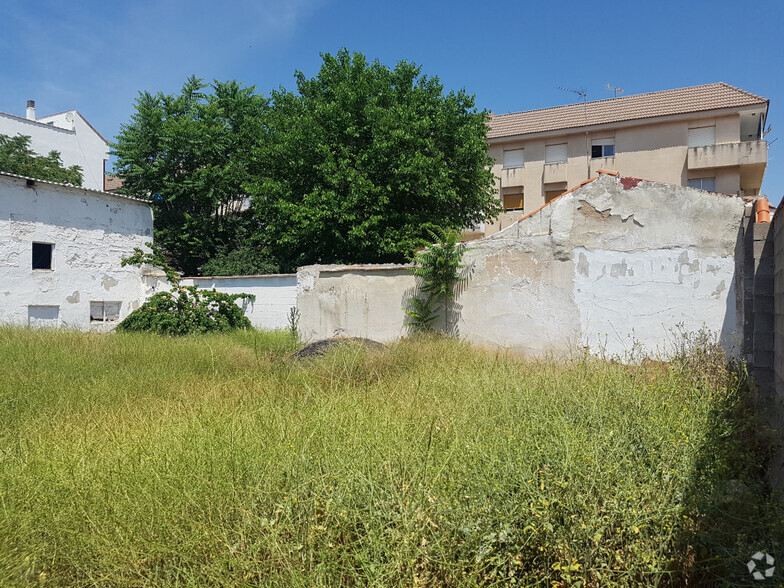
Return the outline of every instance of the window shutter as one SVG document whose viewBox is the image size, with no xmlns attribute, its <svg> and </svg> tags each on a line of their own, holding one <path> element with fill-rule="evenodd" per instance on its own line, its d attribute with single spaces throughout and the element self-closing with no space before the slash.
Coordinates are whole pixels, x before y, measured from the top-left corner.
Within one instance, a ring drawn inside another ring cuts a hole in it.
<svg viewBox="0 0 784 588">
<path fill-rule="evenodd" d="M 504 158 L 503 167 L 506 169 L 523 167 L 524 163 L 524 149 L 517 149 L 515 150 L 508 150 L 504 151 Z"/>
<path fill-rule="evenodd" d="M 567 143 L 551 145 L 546 145 L 545 158 L 545 163 L 563 163 L 567 162 Z"/>
<path fill-rule="evenodd" d="M 715 126 L 707 126 L 705 127 L 690 128 L 688 131 L 688 147 L 695 147 L 715 145 Z"/>
</svg>

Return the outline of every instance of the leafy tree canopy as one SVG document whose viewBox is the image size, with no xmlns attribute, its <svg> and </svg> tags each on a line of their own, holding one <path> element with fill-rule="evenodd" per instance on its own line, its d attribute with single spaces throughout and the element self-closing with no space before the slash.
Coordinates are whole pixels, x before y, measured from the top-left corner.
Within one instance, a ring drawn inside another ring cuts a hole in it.
<svg viewBox="0 0 784 588">
<path fill-rule="evenodd" d="M 428 237 L 427 229 L 435 225 L 456 230 L 495 216 L 500 210 L 493 196 L 486 142 L 487 114 L 475 109 L 473 97 L 463 91 L 446 93 L 438 78 L 423 75 L 419 66 L 402 60 L 393 69 L 344 49 L 333 56 L 325 53 L 319 74 L 310 79 L 296 72 L 297 91 L 274 90 L 268 100 L 236 82 L 213 82 L 211 95 L 203 92 L 207 85 L 195 78 L 188 79 L 179 95 L 140 93 L 132 120 L 122 128 L 113 149 L 117 172 L 125 181 L 123 192 L 150 199 L 155 213 L 155 240 L 179 270 L 189 274 L 261 273 L 271 269 L 289 271 L 301 264 L 403 261 Z"/>
<path fill-rule="evenodd" d="M 266 240 L 283 269 L 290 270 L 299 265 L 313 263 L 404 261 L 428 237 L 427 229 L 435 225 L 457 230 L 497 215 L 500 209 L 492 193 L 492 177 L 486 143 L 487 113 L 476 111 L 473 98 L 463 91 L 446 93 L 438 78 L 422 75 L 420 66 L 402 60 L 392 69 L 376 61 L 369 63 L 363 55 L 343 49 L 334 56 L 325 53 L 319 74 L 308 80 L 301 71 L 296 73 L 297 94 L 283 90 L 271 92 L 268 142 L 257 151 L 265 173 L 264 181 L 250 186 L 255 212 L 265 228 Z"/>
<path fill-rule="evenodd" d="M 33 151 L 30 146 L 32 137 L 20 134 L 14 137 L 0 134 L 0 171 L 48 181 L 67 183 L 77 186 L 82 186 L 82 168 L 77 165 L 65 167 L 62 162 L 60 153 L 55 150 L 50 151 L 48 155 L 42 156 Z"/>
<path fill-rule="evenodd" d="M 254 87 L 243 87 L 235 81 L 212 84 L 212 94 L 203 93 L 208 84 L 192 76 L 185 83 L 179 95 L 140 93 L 135 105 L 136 110 L 128 124 L 122 126 L 116 141 L 112 146 L 116 160 L 115 171 L 125 180 L 121 192 L 150 200 L 155 216 L 155 241 L 167 254 L 177 269 L 194 276 L 201 265 L 221 252 L 241 249 L 257 230 L 253 216 L 245 210 L 248 203 L 245 185 L 255 177 L 252 168 L 252 151 L 257 144 L 264 141 L 264 121 L 267 104 L 264 98 L 254 93 Z M 253 249 L 244 256 L 253 258 Z"/>
</svg>

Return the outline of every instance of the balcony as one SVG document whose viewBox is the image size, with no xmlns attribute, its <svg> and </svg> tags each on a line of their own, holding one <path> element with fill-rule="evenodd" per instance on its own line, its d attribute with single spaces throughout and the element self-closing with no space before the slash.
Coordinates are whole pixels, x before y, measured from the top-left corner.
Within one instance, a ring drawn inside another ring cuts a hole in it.
<svg viewBox="0 0 784 588">
<path fill-rule="evenodd" d="M 688 148 L 687 166 L 689 170 L 693 170 L 733 166 L 760 165 L 764 167 L 767 161 L 767 142 L 761 140 L 735 143 L 726 143 L 707 146 Z"/>
<path fill-rule="evenodd" d="M 520 186 L 524 185 L 524 167 L 517 167 L 513 168 L 502 169 L 500 176 L 501 186 L 505 188 L 507 187 Z"/>
<path fill-rule="evenodd" d="M 567 163 L 563 162 L 564 163 L 550 163 L 544 165 L 543 181 L 544 183 L 565 182 L 567 181 Z"/>
</svg>

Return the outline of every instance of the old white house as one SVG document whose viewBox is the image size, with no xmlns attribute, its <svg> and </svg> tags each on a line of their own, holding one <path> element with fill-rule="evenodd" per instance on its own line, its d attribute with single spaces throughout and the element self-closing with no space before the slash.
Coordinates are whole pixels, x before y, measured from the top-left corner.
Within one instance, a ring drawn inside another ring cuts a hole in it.
<svg viewBox="0 0 784 588">
<path fill-rule="evenodd" d="M 42 117 L 36 118 L 35 103 L 31 100 L 27 104 L 26 117 L 0 112 L 0 133 L 12 137 L 18 135 L 31 136 L 31 149 L 41 155 L 45 155 L 54 149 L 60 153 L 63 163 L 67 167 L 79 165 L 82 169 L 84 187 L 95 190 L 104 190 L 104 173 L 105 163 L 109 156 L 109 148 L 107 142 L 77 110 L 71 110 Z"/>
<path fill-rule="evenodd" d="M 131 266 L 121 267 L 121 260 L 152 239 L 153 217 L 149 203 L 132 198 L 89 189 L 0 173 L 0 323 L 5 324 L 74 328 L 82 330 L 108 330 L 143 303 L 150 290 L 147 279 L 140 268 Z"/>
</svg>

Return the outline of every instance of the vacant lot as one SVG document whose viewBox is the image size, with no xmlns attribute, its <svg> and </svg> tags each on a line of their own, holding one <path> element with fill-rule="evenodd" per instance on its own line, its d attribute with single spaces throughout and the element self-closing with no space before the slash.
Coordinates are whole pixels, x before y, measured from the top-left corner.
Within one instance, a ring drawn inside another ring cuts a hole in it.
<svg viewBox="0 0 784 588">
<path fill-rule="evenodd" d="M 230 336 L 171 339 L 153 336 L 95 335 L 0 329 L 0 585 L 160 586 L 353 585 L 596 585 L 752 583 L 745 564 L 758 548 L 782 559 L 784 521 L 760 482 L 766 447 L 744 408 L 745 380 L 725 370 L 719 358 L 704 346 L 668 365 L 650 363 L 634 368 L 587 358 L 560 363 L 538 362 L 442 340 L 408 341 L 378 352 L 347 346 L 320 358 L 298 361 L 286 358 L 296 347 L 285 334 L 248 332 Z"/>
</svg>

